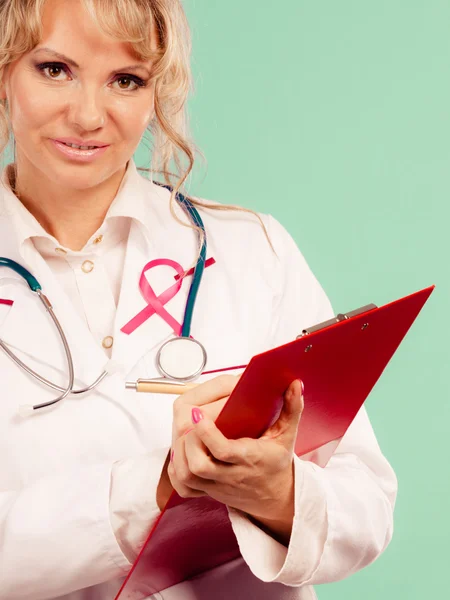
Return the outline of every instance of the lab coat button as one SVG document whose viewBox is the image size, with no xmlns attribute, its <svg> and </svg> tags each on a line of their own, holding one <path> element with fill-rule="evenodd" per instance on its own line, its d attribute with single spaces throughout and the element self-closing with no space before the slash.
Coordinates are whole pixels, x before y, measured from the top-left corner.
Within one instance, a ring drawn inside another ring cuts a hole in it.
<svg viewBox="0 0 450 600">
<path fill-rule="evenodd" d="M 106 349 L 108 349 L 112 347 L 113 345 L 113 341 L 114 341 L 112 336 L 106 336 L 102 341 L 102 346 Z"/>
<path fill-rule="evenodd" d="M 88 260 L 87 260 L 83 262 L 81 268 L 84 273 L 90 273 L 94 268 L 94 264 L 92 261 Z"/>
<path fill-rule="evenodd" d="M 55 252 L 58 254 L 62 255 L 66 255 L 67 253 L 67 251 L 65 249 L 58 247 L 56 249 L 55 247 Z"/>
<path fill-rule="evenodd" d="M 93 240 L 93 244 L 97 244 L 96 245 L 102 242 L 103 240 L 103 235 L 99 235 L 98 237 Z"/>
</svg>

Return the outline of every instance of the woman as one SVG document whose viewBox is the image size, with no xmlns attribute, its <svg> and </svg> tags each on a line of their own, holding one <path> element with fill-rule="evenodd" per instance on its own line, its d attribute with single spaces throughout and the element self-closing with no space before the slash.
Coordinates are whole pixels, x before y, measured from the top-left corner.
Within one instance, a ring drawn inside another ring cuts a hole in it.
<svg viewBox="0 0 450 600">
<path fill-rule="evenodd" d="M 188 30 L 179 0 L 10 0 L 0 4 L 1 50 L 0 86 L 4 148 L 10 129 L 15 141 L 15 160 L 3 172 L 0 202 L 0 255 L 16 260 L 35 275 L 50 298 L 71 346 L 76 372 L 75 388 L 91 384 L 107 365 L 108 376 L 89 395 L 72 396 L 29 417 L 18 416 L 19 405 L 49 403 L 56 394 L 13 365 L 5 352 L 0 353 L 2 388 L 0 408 L 0 598 L 4 600 L 104 600 L 113 598 L 173 488 L 186 497 L 208 494 L 225 504 L 243 557 L 155 595 L 166 600 L 223 598 L 314 599 L 313 584 L 340 580 L 375 560 L 391 539 L 396 479 L 378 446 L 365 411 L 361 410 L 325 470 L 292 455 L 293 441 L 303 405 L 300 381 L 289 386 L 280 420 L 259 440 L 225 440 L 212 423 L 236 383 L 236 376 L 214 377 L 172 402 L 170 396 L 139 394 L 125 387 L 125 381 L 159 376 L 154 359 L 163 342 L 173 337 L 173 327 L 159 314 L 147 315 L 131 333 L 126 327 L 145 307 L 138 284 L 145 265 L 162 257 L 189 270 L 198 254 L 198 229 L 185 226 L 186 216 L 173 197 L 192 167 L 193 152 L 185 133 L 185 103 L 190 81 Z M 299 330 L 332 317 L 330 304 L 291 238 L 273 218 L 195 201 L 208 234 L 209 265 L 205 270 L 192 324 L 192 335 L 208 349 L 208 370 L 246 363 L 254 354 L 294 339 Z M 0 339 L 42 376 L 64 387 L 67 381 L 67 367 L 59 338 L 40 304 L 12 272 L 1 268 Z M 170 180 L 170 164 L 178 168 L 173 193 L 138 174 L 132 155 L 147 129 L 153 133 L 153 167 Z M 157 297 L 174 283 L 174 270 L 152 264 L 145 277 Z M 180 323 L 189 288 L 187 275 L 179 292 L 165 301 L 164 310 Z"/>
</svg>

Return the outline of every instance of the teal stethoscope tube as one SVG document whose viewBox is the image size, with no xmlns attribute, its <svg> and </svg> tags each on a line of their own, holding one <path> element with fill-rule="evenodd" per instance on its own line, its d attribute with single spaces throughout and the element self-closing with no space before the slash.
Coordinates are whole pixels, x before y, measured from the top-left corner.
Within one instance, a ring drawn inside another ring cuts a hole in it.
<svg viewBox="0 0 450 600">
<path fill-rule="evenodd" d="M 191 218 L 192 223 L 202 230 L 202 243 L 197 262 L 195 268 L 186 304 L 182 328 L 181 337 L 189 337 L 191 328 L 193 313 L 198 292 L 202 278 L 205 265 L 207 249 L 207 245 L 205 228 L 203 222 L 199 213 L 191 202 L 186 197 L 179 193 L 177 197 L 178 202 L 185 208 Z"/>
<path fill-rule="evenodd" d="M 26 269 L 18 263 L 11 259 L 0 257 L 0 267 L 3 266 L 7 268 L 11 269 L 21 276 L 27 283 L 32 291 L 35 292 L 42 289 L 41 286 L 34 276 Z"/>
<path fill-rule="evenodd" d="M 25 268 L 15 261 L 4 257 L 0 257 L 0 267 L 5 267 L 14 271 L 24 279 L 32 291 L 37 294 L 52 318 L 63 342 L 69 369 L 69 383 L 67 387 L 63 388 L 45 379 L 26 365 L 0 340 L 0 346 L 14 362 L 31 375 L 52 389 L 62 392 L 59 397 L 51 401 L 31 407 L 23 408 L 34 410 L 55 404 L 70 394 L 81 394 L 93 389 L 108 375 L 106 370 L 89 386 L 78 390 L 73 390 L 74 375 L 73 361 L 66 337 L 49 301 L 42 292 L 42 287 L 34 276 Z M 204 224 L 196 208 L 186 196 L 178 192 L 176 196 L 176 200 L 188 214 L 193 224 L 199 228 L 202 242 L 198 258 L 196 263 L 186 304 L 181 333 L 181 337 L 189 338 L 194 309 L 205 266 L 207 247 L 206 234 Z M 169 185 L 158 184 L 162 187 L 172 190 Z"/>
</svg>

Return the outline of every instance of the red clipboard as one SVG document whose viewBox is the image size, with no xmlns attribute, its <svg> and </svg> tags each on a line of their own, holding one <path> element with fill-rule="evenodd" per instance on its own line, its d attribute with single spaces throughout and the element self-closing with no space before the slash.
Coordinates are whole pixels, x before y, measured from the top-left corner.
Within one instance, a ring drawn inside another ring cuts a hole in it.
<svg viewBox="0 0 450 600">
<path fill-rule="evenodd" d="M 305 404 L 295 447 L 296 454 L 324 467 L 433 290 L 432 286 L 379 308 L 369 305 L 303 331 L 295 341 L 253 357 L 246 368 L 233 392 L 216 421 L 217 426 L 228 438 L 259 437 L 276 419 L 281 409 L 284 392 L 292 380 L 300 378 L 305 384 Z M 142 600 L 153 594 L 238 557 L 240 553 L 230 523 L 226 506 L 209 498 L 182 499 L 174 492 L 154 525 L 140 554 L 115 600 Z"/>
</svg>

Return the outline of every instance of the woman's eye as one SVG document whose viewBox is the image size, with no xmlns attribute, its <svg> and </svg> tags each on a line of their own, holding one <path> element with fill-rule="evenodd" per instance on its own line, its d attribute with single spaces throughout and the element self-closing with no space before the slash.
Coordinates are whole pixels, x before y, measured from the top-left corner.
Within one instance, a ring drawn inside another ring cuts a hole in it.
<svg viewBox="0 0 450 600">
<path fill-rule="evenodd" d="M 64 77 L 61 78 L 61 75 L 67 76 L 67 73 L 64 66 L 56 64 L 50 64 L 46 63 L 48 64 L 43 64 L 38 66 L 39 70 L 41 70 L 48 78 L 59 81 L 64 80 Z"/>
<path fill-rule="evenodd" d="M 145 87 L 145 82 L 141 79 L 137 77 L 125 76 L 119 76 L 114 83 L 117 83 L 120 90 L 127 91 L 132 91 L 136 90 L 140 87 Z"/>
</svg>

